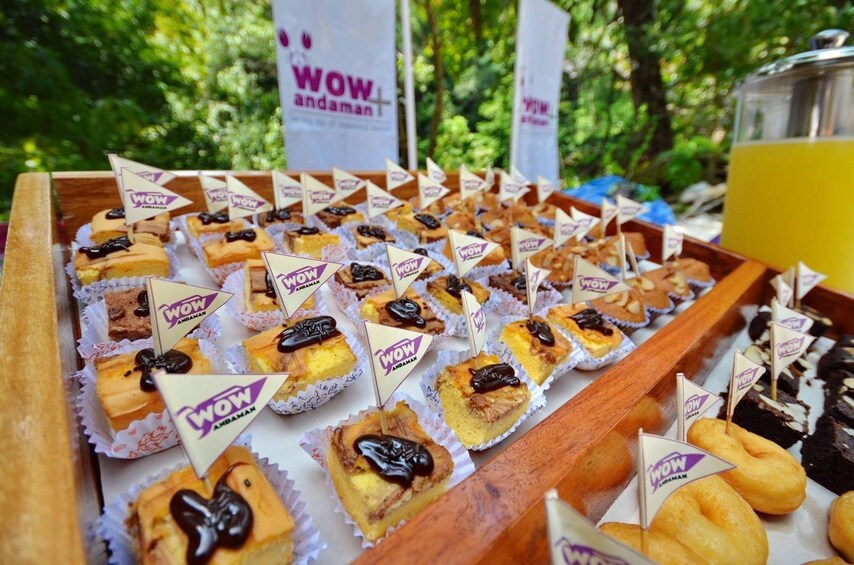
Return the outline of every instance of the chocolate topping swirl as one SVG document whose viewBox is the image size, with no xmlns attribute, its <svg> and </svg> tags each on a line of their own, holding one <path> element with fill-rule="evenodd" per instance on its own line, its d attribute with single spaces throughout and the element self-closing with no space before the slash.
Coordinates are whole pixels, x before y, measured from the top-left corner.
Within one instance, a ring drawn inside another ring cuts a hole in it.
<svg viewBox="0 0 854 565">
<path fill-rule="evenodd" d="M 104 217 L 107 219 L 121 219 L 125 218 L 125 211 L 123 207 L 118 207 L 109 210 Z"/>
<path fill-rule="evenodd" d="M 264 294 L 268 297 L 276 299 L 277 297 L 272 278 L 269 272 L 265 272 L 265 284 L 266 288 Z"/>
<path fill-rule="evenodd" d="M 521 383 L 520 379 L 515 376 L 515 370 L 509 364 L 503 363 L 498 363 L 485 366 L 479 369 L 469 368 L 469 372 L 473 375 L 469 383 L 475 391 L 479 393 L 484 393 L 492 391 L 508 386 L 518 387 Z"/>
<path fill-rule="evenodd" d="M 254 229 L 248 229 L 235 232 L 227 232 L 224 239 L 228 242 L 234 242 L 240 240 L 244 240 L 248 242 L 253 242 L 257 238 L 257 234 Z"/>
<path fill-rule="evenodd" d="M 370 265 L 363 265 L 353 262 L 350 266 L 350 271 L 353 281 L 355 282 L 376 281 L 384 279 L 384 275 L 376 268 Z"/>
<path fill-rule="evenodd" d="M 229 468 L 216 483 L 212 498 L 208 500 L 193 490 L 183 489 L 175 493 L 170 500 L 170 512 L 182 531 L 187 535 L 188 541 L 186 560 L 189 565 L 201 565 L 210 561 L 218 547 L 233 548 L 240 548 L 249 537 L 255 522 L 251 506 L 243 497 L 225 483 L 234 468 L 245 463 L 237 463 Z"/>
<path fill-rule="evenodd" d="M 123 250 L 127 251 L 132 244 L 127 236 L 122 236 L 107 241 L 101 245 L 82 247 L 77 251 L 80 253 L 85 253 L 90 260 L 93 260 L 106 257 L 108 254 Z"/>
<path fill-rule="evenodd" d="M 421 476 L 428 476 L 433 472 L 434 464 L 432 457 L 427 449 L 422 445 L 407 439 L 389 435 L 382 435 L 366 434 L 356 439 L 353 446 L 356 453 L 365 457 L 372 469 L 386 480 L 407 488 L 411 485 L 416 475 Z"/>
<path fill-rule="evenodd" d="M 330 206 L 323 209 L 323 211 L 327 212 L 333 215 L 340 216 L 345 216 L 353 214 L 357 211 L 354 208 L 346 206 Z"/>
<path fill-rule="evenodd" d="M 277 348 L 281 353 L 290 353 L 307 346 L 313 345 L 340 334 L 338 329 L 336 320 L 330 316 L 319 316 L 298 321 L 293 326 L 287 327 L 280 333 Z"/>
<path fill-rule="evenodd" d="M 147 292 L 145 289 L 138 294 L 137 299 L 138 307 L 133 310 L 134 314 L 139 317 L 145 317 L 150 315 L 150 309 Z"/>
<path fill-rule="evenodd" d="M 517 291 L 523 292 L 527 290 L 527 277 L 524 275 L 520 275 L 512 280 L 511 283 Z"/>
<path fill-rule="evenodd" d="M 605 336 L 609 336 L 613 334 L 613 329 L 607 326 L 605 321 L 599 312 L 591 308 L 587 308 L 569 317 L 576 322 L 580 329 L 591 329 L 600 333 Z"/>
<path fill-rule="evenodd" d="M 229 222 L 229 217 L 227 211 L 221 211 L 214 214 L 211 214 L 203 212 L 197 215 L 199 219 L 203 225 L 208 225 L 212 223 L 224 224 Z"/>
<path fill-rule="evenodd" d="M 169 373 L 185 374 L 191 370 L 193 365 L 192 360 L 187 354 L 177 350 L 172 350 L 168 351 L 162 356 L 156 356 L 153 348 L 145 348 L 136 353 L 135 360 L 136 366 L 130 371 L 126 372 L 124 376 L 128 376 L 136 371 L 141 371 L 140 382 L 140 389 L 145 392 L 155 392 L 157 389 L 151 374 L 153 369 L 162 369 Z"/>
<path fill-rule="evenodd" d="M 319 229 L 315 227 L 308 226 L 304 226 L 299 228 L 294 232 L 298 235 L 314 235 L 319 233 Z"/>
<path fill-rule="evenodd" d="M 381 240 L 385 240 L 387 236 L 386 231 L 382 228 L 378 226 L 368 225 L 364 224 L 357 227 L 357 231 L 361 236 L 373 238 Z"/>
<path fill-rule="evenodd" d="M 407 298 L 400 298 L 389 302 L 384 306 L 393 319 L 405 325 L 411 325 L 420 328 L 426 328 L 426 321 L 421 315 L 421 306 L 416 302 Z"/>
<path fill-rule="evenodd" d="M 427 250 L 424 248 L 417 248 L 413 250 L 413 254 L 414 253 L 421 255 L 425 257 L 429 257 Z"/>
<path fill-rule="evenodd" d="M 449 275 L 446 282 L 446 291 L 457 298 L 461 298 L 461 291 L 473 292 L 471 286 L 464 280 L 454 275 Z"/>
<path fill-rule="evenodd" d="M 541 342 L 542 345 L 550 347 L 555 345 L 555 338 L 549 325 L 545 321 L 537 320 L 528 320 L 526 323 L 526 329 Z"/>
<path fill-rule="evenodd" d="M 423 213 L 415 214 L 414 218 L 419 222 L 429 229 L 438 229 L 441 225 L 438 219 L 433 216 L 434 215 Z"/>
<path fill-rule="evenodd" d="M 283 208 L 275 208 L 268 212 L 266 216 L 266 222 L 270 223 L 277 221 L 286 221 L 291 220 L 292 216 L 291 212 L 287 209 Z"/>
</svg>

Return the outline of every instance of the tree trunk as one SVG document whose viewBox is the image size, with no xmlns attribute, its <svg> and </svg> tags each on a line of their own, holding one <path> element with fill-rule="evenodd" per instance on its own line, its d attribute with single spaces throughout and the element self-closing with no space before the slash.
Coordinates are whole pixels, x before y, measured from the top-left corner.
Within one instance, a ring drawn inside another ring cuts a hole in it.
<svg viewBox="0 0 854 565">
<path fill-rule="evenodd" d="M 434 68 L 435 92 L 435 102 L 433 114 L 431 120 L 430 137 L 428 147 L 427 156 L 434 158 L 434 153 L 436 146 L 439 126 L 440 126 L 443 109 L 444 85 L 444 71 L 441 52 L 441 42 L 439 38 L 436 17 L 432 5 L 432 0 L 425 0 L 424 4 L 428 19 L 431 37 L 432 49 L 432 57 Z"/>
<path fill-rule="evenodd" d="M 482 55 L 485 49 L 485 45 L 483 43 L 483 35 L 481 11 L 481 0 L 469 0 L 469 12 L 472 22 L 472 26 L 475 39 L 477 46 L 477 52 Z"/>
<path fill-rule="evenodd" d="M 652 47 L 653 39 L 649 30 L 654 24 L 654 0 L 618 0 L 618 4 L 623 15 L 629 53 L 632 64 L 630 79 L 634 106 L 638 109 L 645 105 L 647 114 L 652 120 L 653 132 L 648 153 L 648 157 L 653 157 L 662 152 L 673 148 L 673 135 L 669 113 L 667 107 L 666 93 L 663 83 L 658 55 Z"/>
</svg>

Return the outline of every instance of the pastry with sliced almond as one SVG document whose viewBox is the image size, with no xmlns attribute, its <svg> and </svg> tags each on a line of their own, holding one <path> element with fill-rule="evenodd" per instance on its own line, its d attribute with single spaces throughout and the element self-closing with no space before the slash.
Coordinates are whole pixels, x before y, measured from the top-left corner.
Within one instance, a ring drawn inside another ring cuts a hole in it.
<svg viewBox="0 0 854 565">
<path fill-rule="evenodd" d="M 607 295 L 591 301 L 590 305 L 602 314 L 610 321 L 623 328 L 637 328 L 647 324 L 649 320 L 642 298 L 639 292 L 633 289 L 631 290 Z"/>
<path fill-rule="evenodd" d="M 655 313 L 666 313 L 673 309 L 674 306 L 666 291 L 658 287 L 653 280 L 644 276 L 631 278 L 624 282 L 639 293 L 641 300 L 646 308 Z"/>
<path fill-rule="evenodd" d="M 651 280 L 660 288 L 668 293 L 670 297 L 676 300 L 688 300 L 694 297 L 691 290 L 685 273 L 674 267 L 670 266 L 666 266 L 645 273 L 645 276 Z"/>
</svg>

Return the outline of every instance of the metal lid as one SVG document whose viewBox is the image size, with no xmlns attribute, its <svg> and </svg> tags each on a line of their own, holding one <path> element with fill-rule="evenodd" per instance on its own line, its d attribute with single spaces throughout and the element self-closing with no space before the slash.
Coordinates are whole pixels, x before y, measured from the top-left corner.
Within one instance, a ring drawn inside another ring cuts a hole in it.
<svg viewBox="0 0 854 565">
<path fill-rule="evenodd" d="M 753 81 L 790 72 L 805 70 L 810 70 L 815 68 L 841 64 L 854 63 L 854 46 L 844 46 L 845 42 L 849 35 L 847 31 L 835 29 L 821 31 L 810 39 L 809 44 L 810 51 L 797 54 L 774 62 L 761 67 L 746 79 L 745 84 L 749 84 Z"/>
</svg>

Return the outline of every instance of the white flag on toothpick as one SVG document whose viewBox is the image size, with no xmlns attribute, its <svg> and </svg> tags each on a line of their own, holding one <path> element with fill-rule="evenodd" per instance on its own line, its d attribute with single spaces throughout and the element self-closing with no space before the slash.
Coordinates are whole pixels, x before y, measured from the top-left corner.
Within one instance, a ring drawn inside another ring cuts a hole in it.
<svg viewBox="0 0 854 565">
<path fill-rule="evenodd" d="M 386 326 L 364 321 L 371 360 L 378 405 L 381 408 L 412 371 L 427 351 L 434 336 L 405 329 Z"/>
<path fill-rule="evenodd" d="M 300 182 L 285 174 L 279 171 L 272 171 L 272 178 L 274 193 L 274 201 L 276 209 L 284 209 L 298 203 L 302 202 L 302 186 Z"/>
<path fill-rule="evenodd" d="M 645 207 L 641 204 L 621 195 L 617 195 L 616 201 L 618 212 L 617 219 L 617 223 L 621 225 L 637 217 L 645 211 Z"/>
<path fill-rule="evenodd" d="M 479 192 L 485 191 L 488 187 L 487 182 L 467 169 L 464 165 L 461 165 L 459 170 L 460 184 L 460 190 L 461 200 L 464 200 Z"/>
<path fill-rule="evenodd" d="M 451 191 L 438 182 L 423 174 L 418 174 L 419 208 L 425 210 L 436 201 L 450 193 Z"/>
<path fill-rule="evenodd" d="M 466 324 L 470 350 L 472 357 L 476 357 L 483 348 L 485 340 L 486 329 L 485 325 L 486 321 L 485 312 L 482 306 L 470 292 L 463 290 L 461 296 Z"/>
<path fill-rule="evenodd" d="M 274 207 L 268 201 L 259 195 L 244 183 L 228 173 L 226 176 L 226 182 L 229 200 L 228 205 L 228 210 L 229 218 L 233 220 L 271 211 Z"/>
<path fill-rule="evenodd" d="M 110 164 L 118 185 L 120 197 L 124 198 L 123 189 L 122 170 L 126 169 L 133 173 L 146 179 L 158 185 L 163 186 L 177 176 L 169 171 L 127 159 L 111 153 L 108 157 Z"/>
<path fill-rule="evenodd" d="M 727 415 L 731 418 L 738 403 L 761 377 L 765 372 L 765 368 L 751 361 L 740 351 L 736 350 L 734 358 L 727 401 Z"/>
<path fill-rule="evenodd" d="M 581 224 L 573 219 L 565 212 L 559 208 L 556 208 L 555 213 L 554 242 L 555 247 L 559 247 L 569 240 L 577 235 L 581 228 Z"/>
<path fill-rule="evenodd" d="M 550 181 L 542 176 L 538 176 L 536 185 L 537 187 L 537 194 L 538 202 L 541 203 L 545 202 L 555 191 L 555 184 Z"/>
<path fill-rule="evenodd" d="M 386 243 L 386 250 L 393 284 L 396 295 L 401 298 L 408 288 L 431 263 L 432 259 L 427 256 L 404 250 Z"/>
<path fill-rule="evenodd" d="M 682 253 L 683 240 L 684 238 L 682 233 L 675 230 L 674 226 L 670 225 L 665 225 L 663 229 L 662 246 L 662 261 L 667 261 L 672 255 L 677 257 Z"/>
<path fill-rule="evenodd" d="M 406 170 L 389 159 L 385 159 L 386 169 L 386 189 L 390 191 L 395 189 L 415 179 L 415 177 Z"/>
<path fill-rule="evenodd" d="M 499 172 L 499 190 L 498 197 L 499 201 L 503 202 L 511 199 L 515 202 L 522 196 L 528 192 L 527 185 L 521 182 L 505 171 L 501 170 Z"/>
<path fill-rule="evenodd" d="M 553 240 L 540 234 L 527 230 L 513 226 L 511 229 L 511 254 L 512 266 L 516 271 L 520 271 L 524 263 L 525 259 L 549 247 L 553 244 Z"/>
<path fill-rule="evenodd" d="M 600 218 L 580 211 L 573 207 L 571 207 L 570 212 L 572 217 L 579 225 L 578 231 L 575 235 L 576 238 L 580 240 L 593 228 L 600 222 Z"/>
<path fill-rule="evenodd" d="M 343 196 L 332 188 L 326 185 L 310 175 L 303 173 L 301 176 L 301 182 L 303 190 L 303 213 L 306 217 L 312 215 L 343 198 Z"/>
<path fill-rule="evenodd" d="M 782 371 L 784 369 L 802 356 L 813 342 L 815 337 L 794 330 L 774 322 L 770 323 L 771 335 L 771 365 L 772 371 L 771 376 L 773 380 L 777 379 Z"/>
<path fill-rule="evenodd" d="M 433 181 L 440 184 L 444 183 L 448 179 L 443 169 L 436 164 L 429 156 L 426 160 L 427 170 L 427 176 Z"/>
<path fill-rule="evenodd" d="M 124 194 L 125 222 L 129 225 L 184 206 L 192 203 L 190 200 L 179 195 L 124 168 L 121 175 Z"/>
<path fill-rule="evenodd" d="M 485 168 L 485 181 L 487 185 L 487 190 L 491 189 L 495 184 L 495 170 L 492 165 L 492 162 Z"/>
<path fill-rule="evenodd" d="M 380 188 L 371 181 L 367 181 L 366 187 L 367 197 L 368 217 L 373 218 L 382 215 L 395 208 L 402 206 L 404 202 Z"/>
<path fill-rule="evenodd" d="M 228 196 L 225 182 L 217 178 L 212 177 L 199 173 L 198 177 L 206 203 L 207 209 L 210 214 L 214 214 L 228 207 Z"/>
<path fill-rule="evenodd" d="M 797 273 L 796 298 L 799 300 L 803 298 L 808 292 L 827 278 L 827 276 L 812 270 L 802 262 L 798 262 Z"/>
<path fill-rule="evenodd" d="M 471 236 L 456 230 L 449 230 L 449 237 L 452 248 L 454 260 L 458 276 L 462 277 L 473 268 L 496 248 L 499 244 L 479 237 Z"/>
<path fill-rule="evenodd" d="M 302 304 L 342 267 L 342 264 L 311 259 L 303 257 L 263 251 L 262 255 L 272 279 L 279 303 L 285 311 L 287 319 L 293 316 Z"/>
<path fill-rule="evenodd" d="M 530 180 L 514 165 L 511 165 L 510 173 L 515 181 L 525 186 L 532 184 Z"/>
<path fill-rule="evenodd" d="M 618 211 L 618 207 L 610 202 L 605 198 L 603 197 L 601 201 L 601 215 L 602 237 L 604 237 L 608 226 L 610 222 L 617 217 Z"/>
<path fill-rule="evenodd" d="M 243 430 L 258 416 L 272 397 L 282 386 L 287 378 L 287 374 L 269 374 L 265 375 L 249 374 L 169 374 L 164 371 L 156 371 L 152 377 L 180 436 L 184 449 L 197 477 L 203 478 L 211 465 Z"/>
<path fill-rule="evenodd" d="M 529 312 L 532 317 L 534 314 L 537 295 L 537 291 L 540 285 L 548 276 L 552 272 L 550 270 L 539 268 L 532 264 L 529 257 L 525 261 L 526 267 L 525 271 L 526 281 L 526 289 Z"/>
<path fill-rule="evenodd" d="M 204 320 L 229 300 L 234 294 L 213 289 L 149 277 L 145 280 L 149 304 L 153 343 L 156 354 L 160 356 L 169 350 Z"/>
<path fill-rule="evenodd" d="M 577 303 L 595 299 L 612 294 L 631 290 L 627 285 L 607 272 L 581 257 L 576 256 L 573 279 L 572 294 L 572 302 Z"/>
<path fill-rule="evenodd" d="M 814 324 L 814 320 L 809 317 L 780 304 L 776 298 L 772 298 L 771 306 L 772 310 L 772 321 L 793 330 L 804 333 L 807 333 Z"/>
<path fill-rule="evenodd" d="M 776 275 L 770 282 L 771 286 L 775 288 L 776 294 L 776 299 L 780 304 L 788 306 L 792 301 L 794 293 L 792 288 L 786 283 L 782 275 Z"/>
<path fill-rule="evenodd" d="M 341 169 L 332 167 L 333 184 L 334 188 L 338 192 L 342 199 L 346 198 L 365 187 L 365 180 L 359 178 Z"/>
<path fill-rule="evenodd" d="M 704 413 L 721 398 L 687 379 L 683 373 L 677 373 L 677 380 L 677 435 L 681 441 L 687 441 L 686 435 L 692 424 Z"/>
</svg>

